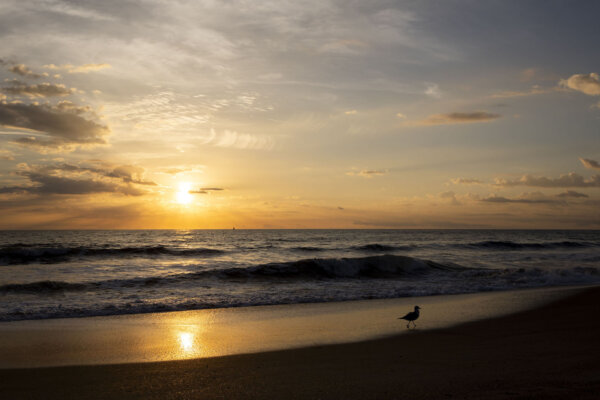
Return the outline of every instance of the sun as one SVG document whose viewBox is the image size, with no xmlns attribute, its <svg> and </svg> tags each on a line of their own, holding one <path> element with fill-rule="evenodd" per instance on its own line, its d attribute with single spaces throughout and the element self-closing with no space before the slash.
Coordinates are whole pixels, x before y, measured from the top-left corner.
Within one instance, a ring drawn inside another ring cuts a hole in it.
<svg viewBox="0 0 600 400">
<path fill-rule="evenodd" d="M 182 205 L 187 205 L 191 203 L 193 199 L 193 195 L 191 193 L 190 195 L 191 185 L 189 182 L 181 182 L 179 185 L 179 189 L 177 193 L 176 194 L 176 202 Z"/>
</svg>

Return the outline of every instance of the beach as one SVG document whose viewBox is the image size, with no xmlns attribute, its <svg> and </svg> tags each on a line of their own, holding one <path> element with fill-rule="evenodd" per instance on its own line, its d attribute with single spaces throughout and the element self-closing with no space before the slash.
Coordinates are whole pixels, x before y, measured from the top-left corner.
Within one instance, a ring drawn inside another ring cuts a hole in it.
<svg viewBox="0 0 600 400">
<path fill-rule="evenodd" d="M 564 294 L 543 305 L 490 319 L 480 319 L 445 328 L 418 329 L 396 335 L 352 343 L 317 345 L 308 347 L 175 361 L 39 368 L 0 369 L 0 396 L 9 399 L 87 398 L 192 399 L 294 398 L 301 399 L 450 398 L 596 398 L 600 387 L 600 343 L 600 287 L 580 289 L 564 289 Z"/>
</svg>

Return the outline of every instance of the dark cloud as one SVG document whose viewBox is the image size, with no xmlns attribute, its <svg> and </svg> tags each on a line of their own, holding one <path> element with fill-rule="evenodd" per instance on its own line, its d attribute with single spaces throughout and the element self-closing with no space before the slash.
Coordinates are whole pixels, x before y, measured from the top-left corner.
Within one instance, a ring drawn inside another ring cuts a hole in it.
<svg viewBox="0 0 600 400">
<path fill-rule="evenodd" d="M 514 203 L 535 204 L 541 204 L 556 203 L 556 201 L 550 199 L 540 198 L 509 198 L 498 196 L 492 196 L 479 200 L 483 202 L 496 203 Z"/>
<path fill-rule="evenodd" d="M 105 171 L 103 176 L 110 177 L 119 178 L 123 180 L 123 182 L 129 183 L 133 183 L 143 185 L 148 185 L 155 186 L 157 183 L 150 181 L 144 181 L 143 179 L 144 169 L 137 166 L 127 165 L 116 166 L 111 172 Z"/>
<path fill-rule="evenodd" d="M 485 202 L 498 203 L 513 203 L 536 204 L 567 204 L 562 200 L 557 200 L 556 198 L 550 197 L 538 191 L 536 192 L 527 192 L 522 194 L 515 198 L 509 198 L 493 194 L 485 198 L 479 200 Z"/>
<path fill-rule="evenodd" d="M 75 89 L 66 87 L 65 85 L 61 84 L 43 83 L 30 85 L 17 81 L 13 81 L 13 86 L 5 87 L 1 90 L 5 93 L 13 95 L 22 95 L 30 97 L 44 98 L 53 97 L 64 97 L 75 93 Z"/>
<path fill-rule="evenodd" d="M 49 138 L 27 137 L 16 139 L 16 143 L 41 150 L 48 149 L 66 149 L 78 145 L 95 145 L 107 143 L 104 138 L 110 131 L 108 127 L 104 126 L 82 116 L 81 109 L 75 110 L 60 104 L 56 106 L 45 104 L 29 104 L 0 102 L 0 126 L 27 129 L 46 134 Z"/>
<path fill-rule="evenodd" d="M 207 194 L 211 191 L 221 191 L 225 190 L 223 188 L 213 187 L 204 187 L 197 190 L 191 190 L 187 193 L 194 194 Z"/>
<path fill-rule="evenodd" d="M 450 181 L 454 184 L 472 185 L 476 185 L 484 183 L 483 182 L 477 179 L 467 178 L 455 178 Z"/>
<path fill-rule="evenodd" d="M 28 172 L 21 174 L 29 179 L 32 184 L 31 186 L 22 186 L 0 187 L 0 193 L 23 193 L 46 194 L 68 194 L 75 195 L 99 193 L 120 193 L 135 196 L 143 195 L 145 192 L 131 185 L 121 185 L 108 182 L 93 180 L 77 179 L 48 175 L 32 172 Z"/>
<path fill-rule="evenodd" d="M 35 73 L 26 66 L 27 65 L 21 64 L 16 64 L 7 69 L 10 69 L 8 70 L 16 74 L 24 77 L 33 78 L 39 78 L 43 76 L 47 76 L 47 74 L 39 74 Z"/>
<path fill-rule="evenodd" d="M 142 185 L 147 185 L 156 186 L 156 183 L 151 181 L 145 181 L 143 178 L 145 171 L 145 169 L 141 167 L 132 165 L 118 165 L 116 166 L 103 163 L 102 167 L 83 166 L 65 163 L 58 164 L 54 164 L 41 166 L 33 166 L 38 171 L 43 171 L 47 173 L 91 173 L 103 177 L 112 178 L 116 178 L 125 183 L 132 183 Z"/>
<path fill-rule="evenodd" d="M 20 164 L 17 174 L 29 180 L 26 185 L 0 187 L 0 193 L 64 194 L 77 195 L 99 193 L 118 193 L 135 196 L 144 195 L 146 192 L 135 185 L 157 185 L 153 182 L 142 180 L 143 171 L 142 167 L 128 166 L 119 166 L 107 169 L 63 163 L 51 165 L 34 165 Z"/>
<path fill-rule="evenodd" d="M 93 111 L 91 107 L 87 106 L 79 106 L 67 100 L 65 100 L 58 102 L 55 106 L 57 110 L 64 112 L 70 112 L 76 114 L 92 113 L 93 115 Z"/>
<path fill-rule="evenodd" d="M 502 187 L 526 186 L 533 187 L 554 187 L 558 188 L 577 187 L 600 187 L 600 175 L 593 175 L 590 179 L 586 179 L 582 176 L 575 173 L 562 174 L 559 178 L 536 177 L 529 175 L 525 175 L 517 180 L 496 179 L 495 185 Z"/>
<path fill-rule="evenodd" d="M 434 125 L 457 124 L 484 122 L 489 122 L 501 117 L 500 114 L 489 113 L 484 111 L 476 111 L 472 112 L 456 112 L 444 114 L 435 114 L 429 116 L 423 120 L 416 122 L 417 125 Z"/>
<path fill-rule="evenodd" d="M 580 162 L 582 163 L 585 168 L 589 169 L 593 169 L 600 170 L 600 163 L 597 161 L 590 159 L 579 158 Z"/>
<path fill-rule="evenodd" d="M 567 191 L 556 195 L 556 197 L 563 198 L 588 198 L 589 196 L 583 193 L 576 192 L 576 191 L 569 190 Z"/>
</svg>

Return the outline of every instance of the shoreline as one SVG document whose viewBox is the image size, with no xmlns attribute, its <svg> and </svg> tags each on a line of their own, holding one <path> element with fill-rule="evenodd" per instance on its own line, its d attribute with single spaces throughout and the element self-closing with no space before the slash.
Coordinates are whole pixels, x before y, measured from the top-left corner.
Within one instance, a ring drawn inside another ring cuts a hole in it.
<svg viewBox="0 0 600 400">
<path fill-rule="evenodd" d="M 518 312 L 545 304 L 584 289 L 583 287 L 554 287 L 478 293 L 320 303 L 310 303 L 245 307 L 75 318 L 17 321 L 0 323 L 0 368 L 23 368 L 83 365 L 117 364 L 164 361 L 225 356 L 333 344 L 360 342 L 372 339 L 411 333 L 398 318 L 419 304 L 424 310 L 417 324 L 420 331 L 447 328 L 459 324 Z"/>
<path fill-rule="evenodd" d="M 178 398 L 227 399 L 259 398 L 322 399 L 418 398 L 427 399 L 451 398 L 472 399 L 481 398 L 500 399 L 511 398 L 560 399 L 566 398 L 593 399 L 600 390 L 600 343 L 600 286 L 579 290 L 567 297 L 539 307 L 496 318 L 470 322 L 449 328 L 415 331 L 406 334 L 348 344 L 338 344 L 209 358 L 149 363 L 0 370 L 0 393 L 4 398 L 17 399 L 59 398 L 64 399 L 90 398 L 174 399 Z"/>
</svg>

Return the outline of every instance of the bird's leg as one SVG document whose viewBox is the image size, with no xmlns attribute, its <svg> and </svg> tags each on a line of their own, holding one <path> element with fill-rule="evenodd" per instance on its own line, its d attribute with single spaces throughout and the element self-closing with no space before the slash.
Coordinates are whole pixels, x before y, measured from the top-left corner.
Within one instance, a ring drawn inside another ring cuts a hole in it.
<svg viewBox="0 0 600 400">
<path fill-rule="evenodd" d="M 410 320 L 409 323 L 407 325 L 407 329 L 410 329 Z"/>
</svg>

